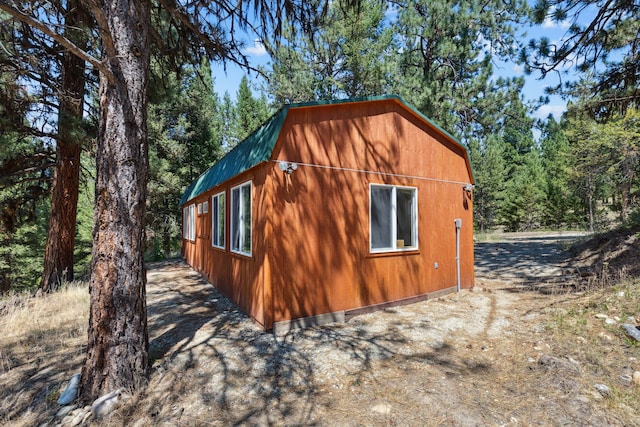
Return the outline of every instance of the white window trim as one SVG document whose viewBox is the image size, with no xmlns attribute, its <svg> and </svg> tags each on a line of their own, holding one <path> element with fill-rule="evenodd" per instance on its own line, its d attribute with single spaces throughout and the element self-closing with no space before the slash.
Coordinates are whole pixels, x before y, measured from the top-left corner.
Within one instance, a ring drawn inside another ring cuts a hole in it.
<svg viewBox="0 0 640 427">
<path fill-rule="evenodd" d="M 189 206 L 189 238 L 191 241 L 195 241 L 195 229 L 196 221 L 195 208 L 195 204 L 193 204 Z"/>
<path fill-rule="evenodd" d="M 189 207 L 185 206 L 183 209 L 183 216 L 182 221 L 183 231 L 182 235 L 183 239 L 187 240 L 189 235 L 188 226 L 188 211 Z"/>
<path fill-rule="evenodd" d="M 231 188 L 230 193 L 229 207 L 230 223 L 230 230 L 229 234 L 230 240 L 230 250 L 234 253 L 246 256 L 252 256 L 253 232 L 252 224 L 253 218 L 252 204 L 253 192 L 253 188 L 252 181 L 250 180 Z M 250 195 L 249 200 L 250 221 L 249 228 L 250 232 L 249 241 L 249 252 L 243 252 L 241 247 L 244 235 L 244 227 L 241 228 L 240 233 L 240 249 L 234 249 L 233 245 L 234 243 L 234 238 L 233 234 L 235 225 L 233 208 L 234 204 L 234 190 L 239 189 L 240 198 L 239 203 L 239 211 L 242 212 L 244 207 L 242 196 L 242 187 L 249 186 Z"/>
<path fill-rule="evenodd" d="M 195 205 L 191 204 L 183 208 L 183 238 L 186 240 L 195 241 Z"/>
<path fill-rule="evenodd" d="M 212 240 L 211 242 L 212 246 L 221 249 L 225 249 L 226 237 L 226 215 L 222 225 L 223 226 L 222 233 L 223 231 L 222 242 L 221 246 L 214 243 L 215 233 L 215 228 L 214 224 L 219 219 L 217 216 L 220 212 L 220 196 L 224 196 L 225 205 L 222 211 L 223 215 L 226 213 L 227 199 L 225 192 L 223 191 L 212 196 L 212 234 Z M 218 199 L 218 207 L 217 211 L 213 208 L 215 207 L 214 199 Z"/>
<path fill-rule="evenodd" d="M 203 214 L 204 214 L 208 213 L 209 209 L 209 203 L 208 201 L 204 201 L 203 204 Z"/>
<path fill-rule="evenodd" d="M 381 184 L 377 184 L 369 183 L 369 243 L 370 253 L 389 253 L 398 252 L 415 251 L 419 249 L 418 233 L 418 191 L 417 187 L 404 186 Z M 392 225 L 392 235 L 391 237 L 392 247 L 384 248 L 373 248 L 372 229 L 372 225 L 371 221 L 372 215 L 372 205 L 371 190 L 374 187 L 392 188 Z M 396 189 L 408 189 L 413 191 L 414 195 L 414 203 L 412 215 L 412 219 L 413 225 L 412 230 L 414 234 L 413 238 L 416 245 L 397 248 L 397 221 L 396 204 L 397 200 L 396 193 Z"/>
</svg>

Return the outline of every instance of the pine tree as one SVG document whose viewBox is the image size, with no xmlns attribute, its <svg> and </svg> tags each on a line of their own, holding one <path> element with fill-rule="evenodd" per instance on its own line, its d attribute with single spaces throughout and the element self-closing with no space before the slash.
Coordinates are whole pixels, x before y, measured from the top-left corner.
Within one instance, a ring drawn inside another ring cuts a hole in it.
<svg viewBox="0 0 640 427">
<path fill-rule="evenodd" d="M 6 132 L 7 127 L 3 126 L 5 132 L 0 133 L 0 216 L 0 294 L 10 291 L 30 290 L 37 286 L 41 271 L 48 210 L 47 198 L 50 184 L 50 177 L 48 171 L 53 162 L 53 154 L 37 139 L 23 137 L 14 132 Z M 4 109 L 0 105 L 0 113 Z"/>
<path fill-rule="evenodd" d="M 286 27 L 282 41 L 272 47 L 267 46 L 272 59 L 267 71 L 267 82 L 265 90 L 275 99 L 276 104 L 281 105 L 308 101 L 316 99 L 316 82 L 313 69 L 307 57 L 306 38 L 293 31 L 290 27 Z"/>
<path fill-rule="evenodd" d="M 504 203 L 501 214 L 507 231 L 530 231 L 541 226 L 546 199 L 545 188 L 545 174 L 539 150 L 535 148 L 521 156 L 519 164 L 513 170 L 506 187 Z"/>
<path fill-rule="evenodd" d="M 503 152 L 506 172 L 505 179 L 507 183 L 504 194 L 504 203 L 501 209 L 501 216 L 506 228 L 511 231 L 530 230 L 542 226 L 545 203 L 546 178 L 540 150 L 533 137 L 533 121 L 528 114 L 530 110 L 522 101 L 521 94 L 511 93 L 505 117 L 499 134 L 504 142 L 504 148 Z"/>
<path fill-rule="evenodd" d="M 249 79 L 244 75 L 240 82 L 236 98 L 234 119 L 235 140 L 242 141 L 268 119 L 270 112 L 266 98 L 263 94 L 260 98 L 254 98 L 253 94 L 249 85 Z"/>
<path fill-rule="evenodd" d="M 39 292 L 49 292 L 56 289 L 63 280 L 70 281 L 74 279 L 74 257 L 77 209 L 79 191 L 80 169 L 80 157 L 82 146 L 88 138 L 83 126 L 85 88 L 87 79 L 84 60 L 70 52 L 63 52 L 61 59 L 60 93 L 58 109 L 58 137 L 56 141 L 56 164 L 52 180 L 51 203 L 42 277 L 39 286 Z M 67 1 L 67 9 L 64 14 L 65 37 L 81 49 L 86 50 L 90 41 L 86 29 L 89 25 L 90 15 L 80 0 Z"/>
<path fill-rule="evenodd" d="M 220 115 L 223 123 L 222 142 L 222 147 L 225 152 L 228 152 L 240 142 L 237 135 L 237 112 L 234 104 L 228 91 L 225 91 L 222 99 Z"/>
<path fill-rule="evenodd" d="M 605 123 L 600 125 L 602 138 L 606 140 L 606 146 L 611 147 L 611 164 L 607 173 L 611 178 L 613 189 L 617 197 L 617 205 L 620 221 L 626 223 L 635 200 L 640 182 L 640 111 L 635 108 L 627 108 L 624 114 L 615 114 Z"/>
<path fill-rule="evenodd" d="M 0 27 L 0 42 L 5 48 L 0 50 L 0 294 L 13 290 L 28 290 L 35 286 L 40 276 L 46 226 L 46 217 L 48 210 L 46 199 L 50 189 L 51 177 L 50 171 L 56 161 L 52 148 L 41 139 L 29 136 L 27 114 L 32 109 L 35 99 L 19 83 L 19 70 L 8 56 L 12 44 L 4 42 L 11 38 L 13 27 L 6 21 Z"/>
<path fill-rule="evenodd" d="M 285 42 L 277 44 L 266 44 L 273 60 L 267 73 L 267 92 L 280 104 L 315 100 L 363 97 L 388 93 L 390 88 L 390 79 L 388 62 L 394 46 L 392 29 L 385 23 L 385 3 L 373 0 L 362 1 L 359 7 L 351 8 L 345 7 L 339 2 L 331 3 L 328 12 L 317 31 L 312 36 L 297 35 L 289 31 L 284 34 Z"/>
<path fill-rule="evenodd" d="M 402 42 L 395 62 L 397 69 L 394 85 L 395 91 L 444 128 L 466 141 L 469 132 L 476 132 L 478 127 L 487 126 L 509 113 L 500 109 L 510 100 L 504 94 L 519 92 L 520 81 L 500 79 L 493 81 L 492 61 L 495 56 L 505 58 L 514 57 L 517 44 L 513 24 L 526 17 L 529 8 L 524 0 L 506 3 L 496 0 L 479 3 L 450 0 L 428 1 L 423 0 L 415 2 L 398 2 L 398 19 L 394 24 L 396 34 Z M 492 133 L 486 129 L 480 129 L 485 136 Z"/>
<path fill-rule="evenodd" d="M 476 226 L 483 233 L 497 225 L 504 196 L 506 172 L 503 154 L 503 142 L 499 136 L 494 135 L 488 137 L 484 145 L 476 140 L 472 140 L 469 145 L 469 151 L 476 181 L 476 187 L 474 191 L 474 221 Z"/>
<path fill-rule="evenodd" d="M 84 147 L 81 156 L 82 171 L 88 171 L 80 174 L 80 179 L 76 223 L 76 231 L 74 253 L 74 272 L 76 279 L 87 281 L 89 278 L 91 263 L 92 244 L 93 220 L 95 193 L 95 180 L 92 173 L 95 169 L 95 148 L 92 144 Z"/>
<path fill-rule="evenodd" d="M 0 90 L 6 110 L 14 110 L 5 116 L 12 124 L 14 132 L 23 137 L 40 139 L 55 150 L 55 162 L 52 166 L 51 198 L 44 261 L 40 291 L 48 292 L 56 288 L 62 280 L 73 280 L 76 214 L 81 147 L 87 139 L 84 123 L 84 102 L 86 81 L 85 60 L 68 51 L 60 51 L 60 47 L 55 40 L 47 44 L 40 33 L 11 19 L 4 19 L 0 24 L 0 42 L 3 47 L 0 54 L 0 73 L 7 73 L 16 79 Z M 86 30 L 90 20 L 88 12 L 81 1 L 71 0 L 58 5 L 43 4 L 34 9 L 38 11 L 38 17 L 46 20 L 60 30 L 64 38 L 82 49 L 88 49 L 91 34 Z M 8 98 L 25 92 L 28 96 L 20 95 L 22 101 L 30 97 L 29 114 L 24 116 L 20 100 Z M 7 4 L 0 4 L 1 9 L 12 10 Z"/>
<path fill-rule="evenodd" d="M 574 196 L 569 185 L 569 144 L 560 123 L 556 122 L 553 116 L 549 116 L 543 124 L 540 142 L 542 153 L 542 159 L 546 177 L 546 205 L 544 211 L 544 224 L 556 228 L 571 227 L 575 221 L 575 207 L 578 203 Z"/>
<path fill-rule="evenodd" d="M 149 178 L 147 186 L 147 232 L 149 256 L 155 260 L 167 257 L 176 250 L 179 243 L 180 216 L 176 204 L 187 185 L 222 156 L 223 120 L 217 94 L 214 92 L 210 65 L 205 61 L 197 67 L 186 66 L 180 73 L 161 71 L 160 64 L 154 63 L 151 75 L 154 82 L 148 118 L 149 158 Z"/>
<path fill-rule="evenodd" d="M 570 110 L 566 131 L 566 135 L 570 149 L 570 184 L 574 192 L 582 202 L 582 217 L 587 225 L 589 231 L 593 232 L 600 227 L 601 212 L 597 204 L 598 200 L 604 198 L 609 186 L 609 180 L 607 173 L 610 165 L 611 151 L 606 145 L 597 123 L 582 113 Z"/>
<path fill-rule="evenodd" d="M 223 126 L 220 115 L 220 102 L 217 94 L 214 90 L 214 86 L 209 62 L 205 60 L 197 67 L 193 66 L 187 67 L 188 74 L 184 75 L 177 111 L 180 112 L 181 125 L 183 134 L 180 136 L 187 147 L 187 163 L 190 167 L 190 182 L 194 180 L 221 157 L 223 152 L 221 144 L 223 131 Z"/>
<path fill-rule="evenodd" d="M 615 112 L 623 114 L 629 106 L 637 106 L 640 101 L 640 37 L 640 19 L 638 1 L 611 1 L 595 3 L 591 0 L 538 0 L 535 5 L 533 14 L 534 22 L 541 24 L 547 20 L 559 23 L 569 22 L 569 26 L 565 35 L 561 40 L 553 41 L 544 36 L 539 39 L 530 41 L 528 49 L 523 49 L 522 57 L 527 59 L 529 70 L 534 69 L 539 70 L 543 76 L 552 71 L 567 74 L 569 69 L 563 70 L 566 65 L 571 65 L 572 70 L 577 70 L 581 73 L 578 81 L 571 81 L 552 89 L 561 93 L 575 95 L 584 82 L 580 81 L 585 73 L 594 76 L 588 83 L 589 97 L 583 100 L 582 105 L 595 116 L 607 116 Z"/>
</svg>

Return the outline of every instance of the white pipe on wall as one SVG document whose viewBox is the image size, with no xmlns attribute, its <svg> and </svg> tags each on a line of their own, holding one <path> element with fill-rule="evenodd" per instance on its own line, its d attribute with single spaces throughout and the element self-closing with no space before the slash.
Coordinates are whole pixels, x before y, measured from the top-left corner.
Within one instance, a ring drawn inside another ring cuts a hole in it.
<svg viewBox="0 0 640 427">
<path fill-rule="evenodd" d="M 461 284 L 460 261 L 460 231 L 462 224 L 462 219 L 455 219 L 454 222 L 456 229 L 456 266 L 457 288 L 457 292 L 460 292 L 461 288 Z"/>
</svg>

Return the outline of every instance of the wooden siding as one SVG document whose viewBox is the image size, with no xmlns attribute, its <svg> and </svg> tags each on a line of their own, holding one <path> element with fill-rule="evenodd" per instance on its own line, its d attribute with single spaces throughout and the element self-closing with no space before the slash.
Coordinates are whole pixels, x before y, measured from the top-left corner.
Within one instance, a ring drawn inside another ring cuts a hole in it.
<svg viewBox="0 0 640 427">
<path fill-rule="evenodd" d="M 196 221 L 197 238 L 195 242 L 183 240 L 182 251 L 183 256 L 188 263 L 218 289 L 235 303 L 247 314 L 264 326 L 264 287 L 265 251 L 262 249 L 266 240 L 266 231 L 264 221 L 265 216 L 257 214 L 265 209 L 263 193 L 266 166 L 262 163 L 231 180 L 209 190 L 186 204 L 201 203 L 208 200 L 210 205 L 208 214 L 198 215 Z M 231 188 L 252 180 L 252 256 L 247 256 L 235 253 L 230 251 L 230 214 Z M 221 192 L 225 192 L 225 249 L 213 247 L 211 238 L 212 228 L 212 196 Z"/>
<path fill-rule="evenodd" d="M 289 176 L 275 167 L 271 167 L 267 193 L 273 194 L 272 237 L 269 254 L 274 300 L 274 321 L 278 321 L 361 307 L 433 292 L 456 285 L 456 240 L 454 219 L 462 218 L 461 251 L 461 285 L 465 288 L 473 287 L 473 252 L 472 201 L 461 187 L 472 180 L 461 148 L 454 143 L 438 141 L 439 133 L 402 107 L 390 102 L 335 105 L 328 108 L 295 109 L 290 112 L 274 152 L 274 158 L 300 163 L 299 169 Z M 415 251 L 371 254 L 369 248 L 369 183 L 417 187 L 419 248 Z"/>
<path fill-rule="evenodd" d="M 230 181 L 208 191 L 192 201 L 196 204 L 208 199 L 210 205 L 208 214 L 198 216 L 196 227 L 199 237 L 195 243 L 183 240 L 183 254 L 187 262 L 268 330 L 275 322 L 384 303 L 456 287 L 456 240 L 454 219 L 462 218 L 461 243 L 461 284 L 464 289 L 474 286 L 472 199 L 463 189 L 463 184 L 473 182 L 469 165 L 463 148 L 444 137 L 442 133 L 394 100 L 383 102 L 364 102 L 290 109 L 271 159 L 298 162 L 298 170 L 290 174 L 282 173 L 275 161 L 260 164 Z M 371 183 L 413 187 L 417 189 L 418 207 L 418 250 L 371 255 L 369 248 L 369 187 Z M 229 250 L 229 218 L 230 188 L 251 179 L 253 183 L 253 257 L 232 254 Z M 211 247 L 211 196 L 226 190 L 226 250 Z"/>
</svg>

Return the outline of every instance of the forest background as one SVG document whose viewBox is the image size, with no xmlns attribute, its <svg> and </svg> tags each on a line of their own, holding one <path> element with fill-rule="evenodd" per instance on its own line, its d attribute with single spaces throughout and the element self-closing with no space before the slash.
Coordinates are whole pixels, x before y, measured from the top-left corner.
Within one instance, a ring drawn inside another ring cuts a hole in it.
<svg viewBox="0 0 640 427">
<path fill-rule="evenodd" d="M 279 38 L 259 40 L 271 59 L 266 64 L 254 65 L 242 56 L 231 59 L 262 78 L 252 89 L 249 78 L 243 77 L 235 94 L 217 92 L 210 62 L 220 58 L 204 57 L 197 66 L 180 56 L 151 55 L 148 114 L 149 168 L 146 215 L 146 260 L 174 257 L 179 253 L 181 216 L 177 204 L 185 187 L 286 103 L 397 94 L 463 142 L 470 153 L 477 183 L 474 193 L 475 228 L 480 232 L 496 229 L 519 232 L 540 229 L 584 229 L 593 231 L 640 222 L 640 114 L 638 110 L 638 2 L 632 2 L 603 18 L 591 37 L 591 51 L 570 48 L 601 12 L 614 10 L 590 2 L 531 5 L 527 3 L 437 1 L 404 3 L 367 0 L 354 9 L 331 2 L 312 36 L 286 22 Z M 97 76 L 88 69 L 81 72 L 80 114 L 69 114 L 79 103 L 69 105 L 64 77 L 71 75 L 59 44 L 0 10 L 0 292 L 40 289 L 89 274 L 92 238 L 98 116 Z M 71 238 L 72 268 L 45 280 L 44 261 L 52 226 L 53 180 L 74 157 L 60 149 L 64 139 L 72 141 L 78 155 L 77 212 Z M 561 95 L 569 102 L 562 118 L 533 119 L 532 113 L 547 101 L 544 96 L 531 102 L 523 97 L 524 77 L 496 77 L 495 65 L 506 60 L 543 74 L 570 69 L 562 84 L 546 88 L 547 95 Z M 520 28 L 551 20 L 569 23 L 563 40 L 525 39 Z M 35 2 L 33 11 L 69 20 L 69 2 L 52 11 Z M 91 50 L 93 41 L 70 32 L 69 37 Z M 41 55 L 35 47 L 44 45 L 51 55 Z M 581 4 L 584 9 L 572 9 L 572 4 Z"/>
</svg>

